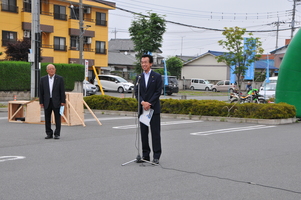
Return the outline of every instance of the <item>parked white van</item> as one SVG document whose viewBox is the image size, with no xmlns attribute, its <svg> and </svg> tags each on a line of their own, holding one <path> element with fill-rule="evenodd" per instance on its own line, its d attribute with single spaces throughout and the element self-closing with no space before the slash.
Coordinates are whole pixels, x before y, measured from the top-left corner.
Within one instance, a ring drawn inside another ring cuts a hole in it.
<svg viewBox="0 0 301 200">
<path fill-rule="evenodd" d="M 269 83 L 275 83 L 276 85 L 278 78 L 278 76 L 272 76 L 274 77 L 269 77 Z M 267 84 L 266 81 L 266 79 L 262 84 L 262 85 L 260 89 L 260 90 L 264 88 L 263 87 Z"/>
<path fill-rule="evenodd" d="M 207 91 L 212 90 L 213 83 L 212 85 L 208 80 L 197 78 L 192 78 L 191 81 L 190 89 L 193 90 L 203 90 Z"/>
<path fill-rule="evenodd" d="M 260 88 L 259 94 L 263 95 L 266 98 L 264 99 L 275 98 L 276 89 L 277 79 L 278 81 L 278 76 L 273 76 L 275 77 L 269 77 L 269 83 L 266 83 L 266 80 L 265 80 Z"/>
<path fill-rule="evenodd" d="M 123 78 L 118 76 L 112 75 L 101 75 L 97 76 L 99 77 L 103 90 L 108 91 L 116 91 L 120 93 L 127 92 L 132 92 L 134 89 L 134 84 L 127 81 Z M 95 84 L 99 92 L 100 90 L 97 79 L 95 77 L 94 83 Z"/>
</svg>

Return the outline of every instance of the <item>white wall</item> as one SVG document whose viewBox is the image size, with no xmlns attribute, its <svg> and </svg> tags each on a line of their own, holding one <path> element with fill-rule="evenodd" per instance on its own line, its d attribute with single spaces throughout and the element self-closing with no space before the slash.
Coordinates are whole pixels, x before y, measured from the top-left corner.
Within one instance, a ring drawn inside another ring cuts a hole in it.
<svg viewBox="0 0 301 200">
<path fill-rule="evenodd" d="M 183 66 L 181 73 L 181 78 L 185 77 L 185 79 L 197 78 L 201 78 L 209 80 L 222 80 L 229 79 L 229 67 L 227 66 L 223 63 L 218 63 L 214 56 L 210 54 L 208 54 L 195 60 Z"/>
</svg>

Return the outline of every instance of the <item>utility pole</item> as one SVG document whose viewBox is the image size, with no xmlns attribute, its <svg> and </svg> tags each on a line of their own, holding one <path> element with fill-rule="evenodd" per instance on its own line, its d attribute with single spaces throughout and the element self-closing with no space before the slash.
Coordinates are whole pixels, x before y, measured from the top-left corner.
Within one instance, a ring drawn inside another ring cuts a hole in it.
<svg viewBox="0 0 301 200">
<path fill-rule="evenodd" d="M 79 39 L 79 64 L 80 64 L 84 65 L 83 58 L 83 36 L 84 32 L 83 21 L 83 7 L 82 0 L 79 0 L 79 28 L 80 32 Z"/>
<path fill-rule="evenodd" d="M 295 16 L 296 4 L 296 0 L 292 0 L 294 1 L 293 6 L 293 12 L 291 26 L 291 39 L 293 38 L 293 34 L 295 27 L 294 29 L 295 21 Z"/>
<path fill-rule="evenodd" d="M 301 0 L 293 0 L 294 4 L 293 2 L 293 11 L 291 25 L 291 40 L 293 37 L 293 33 L 295 29 L 295 18 L 296 8 L 297 2 L 301 2 Z"/>
<path fill-rule="evenodd" d="M 182 59 L 182 55 L 183 43 L 183 37 L 185 36 L 181 36 L 181 57 Z"/>
<path fill-rule="evenodd" d="M 278 16 L 278 21 L 276 25 L 277 25 L 276 39 L 276 45 L 275 49 L 278 49 L 278 42 L 279 28 L 279 18 Z"/>
<path fill-rule="evenodd" d="M 31 98 L 37 97 L 39 96 L 38 87 L 39 89 L 40 71 L 40 47 L 41 41 L 40 32 L 40 0 L 32 0 L 31 8 L 32 14 L 31 35 L 31 55 L 30 55 L 32 58 L 31 63 L 32 61 L 31 68 Z"/>
<path fill-rule="evenodd" d="M 279 21 L 279 17 L 278 16 L 278 21 L 277 22 L 273 22 L 267 25 L 272 25 L 277 27 L 276 34 L 276 45 L 275 49 L 278 49 L 278 43 L 279 31 L 279 27 L 281 24 L 285 24 L 287 22 L 281 21 Z"/>
<path fill-rule="evenodd" d="M 276 27 L 277 25 L 276 38 L 276 45 L 275 49 L 278 49 L 278 42 L 279 32 L 279 28 L 280 24 L 285 24 L 285 22 L 281 21 L 279 21 L 279 17 L 278 16 L 278 21 L 276 22 L 271 23 L 274 24 Z"/>
</svg>

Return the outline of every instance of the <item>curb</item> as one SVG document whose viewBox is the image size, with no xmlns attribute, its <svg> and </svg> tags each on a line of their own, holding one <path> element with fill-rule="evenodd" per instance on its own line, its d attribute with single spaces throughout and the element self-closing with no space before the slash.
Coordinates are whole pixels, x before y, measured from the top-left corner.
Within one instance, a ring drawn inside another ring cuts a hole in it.
<svg viewBox="0 0 301 200">
<path fill-rule="evenodd" d="M 8 112 L 8 107 L 4 107 L 2 108 L 1 106 L 0 111 L 1 112 Z"/>
<path fill-rule="evenodd" d="M 278 119 L 264 119 L 244 118 L 220 117 L 214 116 L 199 116 L 193 115 L 175 114 L 171 114 L 161 113 L 161 118 L 168 119 L 172 119 L 193 120 L 214 121 L 220 122 L 224 122 L 245 123 L 259 124 L 266 125 L 276 125 L 289 124 L 296 123 L 297 119 L 298 118 Z M 101 110 L 91 110 L 96 114 L 116 115 L 123 116 L 128 116 L 137 117 L 137 113 L 135 112 L 123 111 Z M 0 112 L 8 112 L 8 107 L 3 107 L 5 108 L 0 108 Z M 86 109 L 85 109 L 84 113 L 91 113 Z"/>
<path fill-rule="evenodd" d="M 278 119 L 264 119 L 244 118 L 237 118 L 227 117 L 207 116 L 186 115 L 182 114 L 171 114 L 161 113 L 161 118 L 170 119 L 194 120 L 212 121 L 223 122 L 246 123 L 258 124 L 267 125 L 276 125 L 289 124 L 296 123 L 297 119 L 298 118 Z M 120 116 L 130 116 L 137 117 L 137 113 L 136 112 L 122 111 L 102 110 L 91 110 L 96 114 L 119 115 Z M 86 109 L 85 108 L 85 113 L 89 113 L 90 112 Z"/>
</svg>

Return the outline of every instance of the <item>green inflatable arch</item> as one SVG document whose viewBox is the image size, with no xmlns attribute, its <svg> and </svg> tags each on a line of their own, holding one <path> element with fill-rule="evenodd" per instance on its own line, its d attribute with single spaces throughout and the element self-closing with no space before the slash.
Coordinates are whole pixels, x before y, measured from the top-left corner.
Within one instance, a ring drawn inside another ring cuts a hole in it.
<svg viewBox="0 0 301 200">
<path fill-rule="evenodd" d="M 295 106 L 297 112 L 295 117 L 301 118 L 301 31 L 299 30 L 290 43 L 283 59 L 281 63 L 278 78 L 276 89 L 275 100 L 276 98 L 276 103 L 284 102 Z"/>
</svg>

